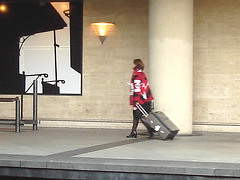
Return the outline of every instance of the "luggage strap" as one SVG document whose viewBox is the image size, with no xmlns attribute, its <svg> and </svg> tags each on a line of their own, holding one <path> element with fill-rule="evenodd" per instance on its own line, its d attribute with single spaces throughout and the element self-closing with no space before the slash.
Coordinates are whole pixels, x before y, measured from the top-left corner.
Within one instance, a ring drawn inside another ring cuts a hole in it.
<svg viewBox="0 0 240 180">
<path fill-rule="evenodd" d="M 147 118 L 149 115 L 145 109 L 138 103 L 136 103 L 136 106 L 140 111 L 145 118 Z"/>
</svg>

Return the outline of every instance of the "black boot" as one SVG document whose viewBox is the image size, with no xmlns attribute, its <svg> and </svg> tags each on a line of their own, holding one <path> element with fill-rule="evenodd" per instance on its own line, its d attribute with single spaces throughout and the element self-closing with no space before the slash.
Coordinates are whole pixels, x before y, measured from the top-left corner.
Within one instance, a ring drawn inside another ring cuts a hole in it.
<svg viewBox="0 0 240 180">
<path fill-rule="evenodd" d="M 125 137 L 129 138 L 137 138 L 137 131 L 133 131 L 130 133 L 131 134 Z"/>
<path fill-rule="evenodd" d="M 130 135 L 126 136 L 128 138 L 137 138 L 137 130 L 136 132 L 139 121 L 139 119 L 134 118 L 133 121 L 132 131 L 131 131 Z"/>
</svg>

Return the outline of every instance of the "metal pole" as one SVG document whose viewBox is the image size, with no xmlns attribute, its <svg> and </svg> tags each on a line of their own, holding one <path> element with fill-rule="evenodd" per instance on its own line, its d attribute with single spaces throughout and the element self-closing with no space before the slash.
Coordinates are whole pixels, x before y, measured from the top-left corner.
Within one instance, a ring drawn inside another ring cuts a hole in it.
<svg viewBox="0 0 240 180">
<path fill-rule="evenodd" d="M 20 101 L 18 97 L 16 97 L 16 121 L 15 128 L 15 132 L 18 133 L 20 132 Z"/>
<path fill-rule="evenodd" d="M 57 72 L 57 49 L 56 48 L 60 46 L 56 43 L 56 32 L 54 29 L 54 51 L 55 65 L 55 84 L 57 87 L 57 79 L 58 81 Z"/>
<path fill-rule="evenodd" d="M 21 96 L 21 100 L 20 105 L 21 103 L 20 108 L 21 113 L 20 115 L 20 119 L 22 122 L 23 118 L 23 110 L 24 106 L 23 108 L 24 102 L 24 98 L 23 94 L 27 93 L 25 92 L 26 82 L 26 75 L 24 70 L 22 73 L 24 77 L 24 84 L 23 82 L 24 86 L 24 92 L 22 92 Z"/>
<path fill-rule="evenodd" d="M 24 104 L 23 100 L 24 102 L 23 98 L 23 94 L 21 94 L 21 101 L 20 105 L 21 103 L 20 108 L 20 112 L 21 110 L 20 117 L 21 122 L 23 119 L 23 102 Z"/>
<path fill-rule="evenodd" d="M 33 81 L 33 130 L 37 130 L 37 126 L 38 122 L 37 117 L 37 89 L 38 81 L 37 79 Z"/>
</svg>

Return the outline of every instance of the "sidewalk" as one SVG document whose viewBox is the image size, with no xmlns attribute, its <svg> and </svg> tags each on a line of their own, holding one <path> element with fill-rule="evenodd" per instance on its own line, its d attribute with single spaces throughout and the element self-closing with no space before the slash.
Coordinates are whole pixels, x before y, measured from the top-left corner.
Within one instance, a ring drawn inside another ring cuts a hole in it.
<svg viewBox="0 0 240 180">
<path fill-rule="evenodd" d="M 32 128 L 23 127 L 20 133 L 14 133 L 13 129 L 0 126 L 0 176 L 11 176 L 48 178 L 69 179 L 127 179 L 137 179 L 160 179 L 171 179 L 171 177 L 194 179 L 200 177 L 204 179 L 211 178 L 240 178 L 240 134 L 232 133 L 206 133 L 202 132 L 189 136 L 178 135 L 172 140 L 163 141 L 156 138 L 149 140 L 144 131 L 140 131 L 137 139 L 127 139 L 125 136 L 129 134 L 129 130 L 91 129 L 49 128 L 43 128 L 39 127 L 37 131 L 32 131 Z"/>
</svg>

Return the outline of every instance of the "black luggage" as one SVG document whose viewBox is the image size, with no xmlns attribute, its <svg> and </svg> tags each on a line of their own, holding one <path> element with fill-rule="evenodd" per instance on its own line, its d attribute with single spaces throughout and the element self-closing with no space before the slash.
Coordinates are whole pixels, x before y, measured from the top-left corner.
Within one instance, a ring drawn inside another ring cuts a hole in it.
<svg viewBox="0 0 240 180">
<path fill-rule="evenodd" d="M 178 132 L 179 130 L 169 119 L 164 113 L 160 111 L 147 113 L 139 103 L 136 107 L 140 110 L 144 117 L 142 120 L 144 123 L 146 125 L 153 129 L 155 133 L 153 134 L 158 134 L 162 140 L 170 139 L 172 140 Z"/>
</svg>

